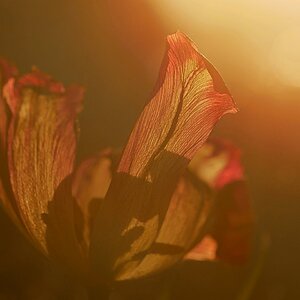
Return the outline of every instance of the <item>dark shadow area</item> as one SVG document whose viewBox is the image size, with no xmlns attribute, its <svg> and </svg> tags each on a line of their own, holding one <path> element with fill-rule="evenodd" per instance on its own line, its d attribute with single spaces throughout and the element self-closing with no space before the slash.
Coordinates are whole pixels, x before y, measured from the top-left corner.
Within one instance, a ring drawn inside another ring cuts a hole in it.
<svg viewBox="0 0 300 300">
<path fill-rule="evenodd" d="M 93 267 L 95 271 L 100 270 L 109 277 L 113 276 L 114 265 L 117 259 L 130 252 L 134 241 L 142 237 L 149 246 L 144 249 L 135 251 L 134 255 L 131 254 L 130 263 L 132 260 L 141 261 L 149 253 L 161 251 L 161 255 L 169 249 L 169 255 L 174 254 L 174 247 L 160 246 L 156 245 L 154 249 L 150 246 L 158 235 L 161 226 L 170 203 L 171 197 L 174 191 L 179 177 L 184 167 L 187 163 L 186 159 L 177 155 L 164 150 L 159 155 L 147 168 L 149 173 L 143 175 L 147 178 L 139 178 L 123 173 L 116 173 L 114 176 L 106 197 L 100 206 L 94 224 L 91 248 L 91 259 Z M 145 232 L 143 227 L 152 220 L 157 223 L 157 231 L 153 233 Z M 115 272 L 117 274 L 129 262 L 127 258 L 123 263 L 118 266 Z M 132 222 L 135 224 L 133 228 L 130 227 Z M 178 248 L 176 248 L 176 254 L 178 254 Z M 150 177 L 151 182 L 148 181 Z M 144 224 L 142 227 L 140 223 Z"/>
</svg>

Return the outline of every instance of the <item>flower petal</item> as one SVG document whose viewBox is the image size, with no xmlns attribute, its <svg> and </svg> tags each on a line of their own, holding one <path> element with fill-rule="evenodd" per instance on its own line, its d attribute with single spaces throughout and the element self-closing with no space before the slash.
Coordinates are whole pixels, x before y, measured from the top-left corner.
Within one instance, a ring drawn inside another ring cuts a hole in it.
<svg viewBox="0 0 300 300">
<path fill-rule="evenodd" d="M 90 236 L 93 220 L 99 206 L 103 200 L 106 194 L 110 184 L 112 175 L 112 156 L 113 154 L 111 149 L 107 149 L 83 161 L 76 171 L 72 185 L 72 192 L 79 209 L 76 220 L 76 223 L 79 239 L 83 249 L 88 252 L 90 241 Z"/>
<path fill-rule="evenodd" d="M 180 176 L 190 160 L 206 140 L 214 125 L 220 117 L 229 112 L 237 112 L 234 103 L 218 73 L 212 66 L 196 49 L 193 43 L 183 34 L 179 32 L 168 37 L 168 45 L 165 58 L 154 95 L 151 101 L 147 104 L 137 122 L 129 138 L 116 173 L 105 198 L 96 217 L 91 244 L 91 264 L 97 272 L 103 274 L 111 279 L 121 279 L 149 274 L 159 268 L 154 264 L 138 274 L 133 271 L 143 260 L 157 239 Z M 178 215 L 174 213 L 174 220 Z M 168 230 L 168 237 L 172 232 Z M 177 214 L 181 212 L 176 209 Z"/>
<path fill-rule="evenodd" d="M 148 175 L 150 167 L 163 151 L 167 151 L 190 160 L 206 140 L 217 121 L 226 113 L 237 111 L 234 103 L 220 76 L 210 63 L 197 51 L 196 46 L 182 33 L 178 32 L 167 37 L 168 46 L 153 99 L 146 105 L 131 134 L 119 165 L 118 172 L 126 173 L 138 177 L 144 177 Z"/>
<path fill-rule="evenodd" d="M 244 179 L 244 171 L 241 162 L 241 157 L 240 150 L 230 142 L 221 139 L 211 138 L 196 154 L 189 164 L 189 170 L 196 176 L 201 180 L 205 182 L 214 189 L 218 189 L 232 182 Z"/>
<path fill-rule="evenodd" d="M 65 89 L 63 85 L 54 81 L 48 75 L 36 70 L 16 80 L 10 79 L 4 89 L 4 96 L 12 113 L 8 131 L 7 149 L 8 153 L 8 163 L 11 185 L 22 221 L 32 239 L 40 248 L 45 253 L 49 254 L 46 223 L 51 221 L 52 214 L 49 215 L 49 203 L 57 198 L 57 190 L 72 172 L 76 145 L 75 121 L 78 112 L 81 108 L 81 103 L 83 92 L 82 88 L 72 87 Z M 73 214 L 72 205 L 69 211 L 65 210 L 60 213 Z M 62 204 L 71 203 L 68 199 L 64 199 Z M 71 193 L 65 194 L 65 198 L 71 198 Z M 47 214 L 47 222 L 44 221 Z"/>
<path fill-rule="evenodd" d="M 11 78 L 15 77 L 18 73 L 17 68 L 11 63 L 0 57 L 0 201 L 2 204 L 4 209 L 8 214 L 16 225 L 22 230 L 22 226 L 17 214 L 15 204 L 11 198 L 13 198 L 10 192 L 9 179 L 7 164 L 6 151 L 7 146 L 6 142 L 7 138 L 7 130 L 8 114 L 9 114 L 7 105 L 3 97 L 3 87 L 7 82 Z"/>
<path fill-rule="evenodd" d="M 2 93 L 3 87 L 7 82 L 9 79 L 15 77 L 18 73 L 18 71 L 16 67 L 11 63 L 2 58 L 0 58 L 0 146 L 3 150 L 6 144 L 7 124 L 7 110 L 5 101 L 4 101 Z"/>
<path fill-rule="evenodd" d="M 241 162 L 240 150 L 228 141 L 213 138 L 209 140 L 197 153 L 189 165 L 189 169 L 200 181 L 204 181 L 216 192 L 214 214 L 214 221 L 209 231 L 217 247 L 215 257 L 231 263 L 239 263 L 245 261 L 248 257 L 250 252 L 254 218 L 244 178 L 244 171 Z M 203 240 L 186 257 L 190 259 L 203 259 L 206 255 L 199 254 L 199 250 L 207 250 L 203 246 Z"/>
<path fill-rule="evenodd" d="M 201 242 L 196 245 L 185 257 L 186 260 L 194 260 L 199 261 L 210 260 L 212 261 L 216 259 L 217 243 L 215 239 L 211 236 L 210 235 L 206 235 L 201 241 Z"/>
<path fill-rule="evenodd" d="M 137 278 L 162 271 L 173 265 L 184 257 L 186 253 L 190 250 L 197 240 L 201 239 L 205 233 L 206 223 L 212 207 L 212 198 L 208 188 L 195 181 L 188 171 L 185 175 L 180 177 L 175 190 L 171 198 L 169 206 L 161 226 L 153 243 L 148 249 L 141 253 L 139 247 L 139 240 L 134 241 L 126 256 L 121 257 L 119 261 L 129 261 L 124 268 L 121 269 L 118 275 L 118 280 L 123 280 Z"/>
<path fill-rule="evenodd" d="M 253 236 L 254 224 L 254 216 L 246 185 L 244 181 L 236 181 L 227 185 L 218 192 L 216 203 L 215 223 L 211 233 L 216 240 L 218 245 L 217 253 L 217 257 L 222 260 L 233 264 L 237 264 L 246 262 L 250 255 Z"/>
</svg>

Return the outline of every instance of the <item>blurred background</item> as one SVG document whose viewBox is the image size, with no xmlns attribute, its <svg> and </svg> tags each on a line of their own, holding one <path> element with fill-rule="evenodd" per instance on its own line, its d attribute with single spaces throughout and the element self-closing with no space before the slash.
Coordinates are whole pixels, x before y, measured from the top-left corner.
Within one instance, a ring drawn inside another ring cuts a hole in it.
<svg viewBox="0 0 300 300">
<path fill-rule="evenodd" d="M 258 222 L 258 230 L 269 236 L 270 246 L 261 248 L 259 241 L 251 261 L 245 267 L 233 267 L 219 263 L 188 262 L 159 277 L 135 283 L 122 288 L 128 299 L 168 299 L 161 295 L 166 288 L 169 299 L 228 299 L 287 300 L 300 299 L 300 243 L 298 239 L 300 227 L 300 59 L 300 0 L 208 0 L 50 0 L 0 0 L 0 55 L 14 61 L 22 72 L 29 71 L 33 64 L 64 83 L 80 83 L 86 87 L 85 108 L 80 117 L 81 133 L 78 160 L 108 145 L 119 147 L 124 144 L 138 115 L 149 96 L 154 85 L 164 51 L 166 35 L 179 29 L 189 35 L 195 42 L 200 50 L 218 69 L 228 86 L 240 110 L 239 114 L 227 116 L 219 122 L 212 135 L 229 138 L 241 148 L 254 207 Z M 1 210 L 0 215 L 0 299 L 79 299 L 82 292 L 70 276 L 52 265 L 26 242 Z"/>
</svg>

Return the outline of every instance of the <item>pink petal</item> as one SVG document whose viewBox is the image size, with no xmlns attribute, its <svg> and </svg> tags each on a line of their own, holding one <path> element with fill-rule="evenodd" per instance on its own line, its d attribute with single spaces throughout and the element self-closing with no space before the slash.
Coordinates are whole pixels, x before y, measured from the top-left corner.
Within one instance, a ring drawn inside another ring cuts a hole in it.
<svg viewBox="0 0 300 300">
<path fill-rule="evenodd" d="M 189 164 L 189 168 L 191 172 L 195 174 L 199 179 L 205 182 L 214 189 L 219 189 L 228 184 L 232 182 L 244 179 L 244 171 L 241 162 L 241 157 L 240 150 L 230 142 L 220 139 L 212 138 L 199 150 Z"/>
</svg>

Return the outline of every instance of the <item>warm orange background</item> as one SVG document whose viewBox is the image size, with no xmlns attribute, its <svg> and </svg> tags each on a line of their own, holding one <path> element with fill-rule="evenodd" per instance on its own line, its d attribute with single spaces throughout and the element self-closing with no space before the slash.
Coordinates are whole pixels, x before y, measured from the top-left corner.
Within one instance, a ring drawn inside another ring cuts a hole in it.
<svg viewBox="0 0 300 300">
<path fill-rule="evenodd" d="M 33 64 L 66 83 L 77 82 L 86 86 L 87 92 L 84 111 L 81 116 L 80 158 L 89 154 L 106 145 L 120 146 L 124 143 L 137 116 L 148 97 L 154 84 L 164 49 L 165 35 L 179 29 L 189 35 L 196 43 L 201 51 L 219 70 L 237 102 L 240 112 L 236 115 L 226 116 L 218 125 L 213 134 L 232 139 L 242 150 L 251 192 L 260 230 L 269 233 L 271 240 L 271 245 L 262 271 L 251 298 L 267 300 L 300 299 L 299 285 L 300 249 L 299 237 L 300 223 L 300 72 L 300 2 L 296 0 L 208 0 L 113 0 L 17 1 L 1 0 L 0 5 L 0 54 L 15 62 L 24 73 Z M 51 270 L 47 263 L 18 234 L 1 212 L 0 228 L 0 299 L 64 299 L 74 291 L 74 286 L 58 272 Z M 247 270 L 198 263 L 185 265 L 176 275 L 174 299 L 233 299 L 247 276 Z M 44 297 L 37 298 L 42 292 Z"/>
</svg>

